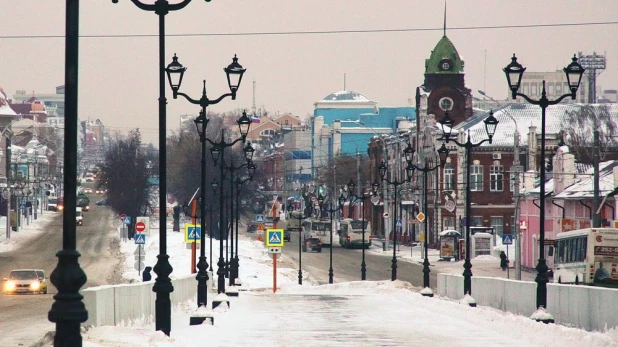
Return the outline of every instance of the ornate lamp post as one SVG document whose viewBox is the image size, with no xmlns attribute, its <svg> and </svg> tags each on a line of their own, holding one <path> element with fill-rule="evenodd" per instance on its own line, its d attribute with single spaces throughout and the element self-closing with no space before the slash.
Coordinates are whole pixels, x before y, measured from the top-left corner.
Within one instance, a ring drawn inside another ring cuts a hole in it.
<svg viewBox="0 0 618 347">
<path fill-rule="evenodd" d="M 413 164 L 415 151 L 409 142 L 408 145 L 404 150 L 405 157 L 409 167 L 410 167 L 423 173 L 424 179 L 424 204 L 423 211 L 425 214 L 428 210 L 428 173 L 444 166 L 449 153 L 449 151 L 444 144 L 437 151 L 439 156 L 440 164 L 432 167 L 429 164 L 428 158 L 425 158 L 424 164 L 422 166 Z M 424 290 L 420 293 L 424 296 L 434 297 L 430 287 L 430 272 L 428 256 L 428 221 L 425 219 L 424 226 L 424 241 L 423 284 Z"/>
<path fill-rule="evenodd" d="M 159 205 L 161 213 L 166 210 L 167 203 L 166 147 L 166 106 L 167 102 L 165 94 L 165 16 L 172 11 L 181 10 L 192 1 L 186 0 L 176 4 L 171 4 L 166 0 L 157 0 L 152 4 L 146 4 L 136 0 L 130 0 L 141 10 L 154 12 L 159 18 L 159 96 L 158 101 L 159 109 Z M 155 328 L 169 335 L 171 330 L 171 308 L 170 293 L 174 290 L 169 276 L 173 270 L 167 254 L 166 219 L 160 218 L 159 254 L 153 270 L 157 275 L 153 289 L 156 294 L 155 307 Z M 118 3 L 118 0 L 112 0 L 112 3 Z M 76 28 L 77 23 L 73 23 Z M 75 73 L 76 69 L 71 73 Z"/>
<path fill-rule="evenodd" d="M 514 100 L 518 96 L 522 97 L 531 104 L 541 106 L 541 157 L 543 162 L 545 159 L 545 145 L 546 133 L 545 129 L 546 109 L 549 105 L 556 105 L 568 96 L 575 100 L 582 76 L 585 70 L 578 62 L 576 57 L 574 56 L 571 63 L 563 69 L 566 76 L 570 91 L 554 100 L 549 100 L 546 95 L 545 80 L 542 83 L 541 98 L 538 100 L 533 100 L 528 96 L 518 92 L 521 84 L 521 80 L 526 68 L 517 62 L 517 59 L 514 53 L 511 63 L 503 69 Z M 536 277 L 537 287 L 536 306 L 546 308 L 547 300 L 547 286 L 548 278 L 547 273 L 548 269 L 545 257 L 545 191 L 545 168 L 540 168 L 540 205 L 539 228 L 539 246 L 540 250 L 538 264 L 536 268 L 538 272 Z"/>
<path fill-rule="evenodd" d="M 343 209 L 343 206 L 345 202 L 345 197 L 342 193 L 338 199 L 338 205 L 333 208 L 333 202 L 329 203 L 329 208 L 324 211 L 329 212 L 330 216 L 330 239 L 329 270 L 329 284 L 334 284 L 333 257 L 332 251 L 333 247 L 333 214 L 338 211 Z M 326 197 L 324 193 L 318 193 L 318 202 L 320 207 L 320 211 L 322 211 L 324 201 Z"/>
<path fill-rule="evenodd" d="M 468 131 L 467 141 L 463 143 L 451 138 L 452 127 L 454 122 L 446 111 L 444 118 L 440 122 L 443 133 L 443 138 L 446 143 L 452 142 L 459 147 L 465 148 L 466 162 L 466 196 L 465 219 L 466 229 L 465 246 L 466 250 L 465 253 L 464 270 L 463 274 L 464 278 L 464 295 L 471 295 L 471 289 L 472 265 L 470 261 L 470 235 L 471 213 L 471 201 L 470 176 L 471 162 L 470 152 L 472 148 L 477 147 L 486 142 L 492 143 L 492 138 L 495 133 L 496 128 L 498 124 L 498 120 L 493 116 L 493 112 L 490 112 L 489 116 L 484 120 L 485 128 L 488 138 L 476 143 L 471 142 L 470 132 Z"/>
<path fill-rule="evenodd" d="M 214 204 L 211 202 L 209 205 L 209 210 L 208 208 L 209 216 L 209 223 L 210 253 L 210 259 L 211 259 L 209 271 L 210 272 L 210 276 L 212 276 L 213 272 L 213 266 L 212 268 L 213 260 L 212 262 L 213 256 L 213 244 L 212 240 L 213 234 L 213 223 L 212 219 L 215 209 Z M 217 193 L 218 183 L 216 179 L 212 179 L 211 185 L 213 193 L 213 198 Z"/>
<path fill-rule="evenodd" d="M 311 204 L 311 198 L 315 190 L 315 185 L 312 183 L 303 183 L 300 188 L 301 194 L 301 205 L 299 210 L 290 213 L 290 218 L 294 218 L 298 219 L 298 238 L 299 248 L 298 247 L 299 256 L 298 284 L 302 286 L 302 281 L 303 277 L 302 272 L 302 249 L 303 239 L 302 241 L 303 228 L 302 221 L 306 213 L 305 211 Z M 288 206 L 288 211 L 292 211 L 293 207 L 290 202 Z M 305 208 L 303 208 L 302 203 L 305 202 Z"/>
<path fill-rule="evenodd" d="M 207 281 L 209 278 L 207 273 L 208 265 L 205 255 L 205 236 L 204 232 L 206 223 L 206 145 L 206 132 L 209 120 L 206 116 L 206 108 L 211 105 L 217 104 L 226 97 L 231 96 L 234 101 L 243 74 L 246 70 L 237 61 L 236 55 L 232 63 L 228 67 L 224 68 L 227 77 L 230 93 L 224 94 L 215 100 L 211 100 L 207 97 L 205 84 L 207 80 L 203 80 L 203 88 L 201 98 L 198 100 L 193 99 L 186 94 L 179 92 L 182 80 L 186 67 L 179 63 L 176 54 L 174 54 L 172 63 L 169 64 L 165 70 L 167 74 L 169 84 L 173 92 L 173 98 L 177 99 L 178 95 L 182 96 L 191 103 L 200 105 L 201 109 L 198 117 L 194 120 L 201 144 L 201 169 L 200 192 L 201 196 L 200 209 L 202 230 L 201 235 L 200 257 L 197 265 L 198 271 L 196 278 L 198 283 L 197 296 L 197 303 L 198 307 L 206 305 L 207 295 Z"/>
<path fill-rule="evenodd" d="M 246 147 L 243 149 L 247 162 L 237 167 L 232 166 L 231 171 L 231 178 L 236 187 L 235 221 L 235 247 L 234 244 L 234 237 L 231 241 L 232 245 L 232 251 L 230 262 L 229 285 L 232 286 L 236 284 L 236 280 L 238 277 L 239 268 L 238 245 L 238 226 L 240 215 L 239 216 L 240 204 L 240 189 L 241 185 L 252 179 L 256 169 L 255 165 L 252 161 L 254 150 L 249 142 Z M 248 177 L 241 179 L 239 174 L 234 175 L 234 171 L 242 168 L 247 166 L 248 172 Z"/>
<path fill-rule="evenodd" d="M 394 201 L 395 207 L 397 202 L 397 194 L 398 190 L 397 187 L 405 183 L 410 182 L 412 178 L 413 170 L 410 166 L 406 167 L 406 178 L 400 181 L 396 179 L 390 180 L 387 177 L 388 168 L 384 160 L 378 167 L 379 174 L 382 180 L 394 187 Z M 397 218 L 397 208 L 394 208 L 393 229 L 393 248 L 392 269 L 392 273 L 391 280 L 394 281 L 397 279 L 397 263 L 396 254 L 397 230 L 396 226 Z"/>
<path fill-rule="evenodd" d="M 251 120 L 243 110 L 241 118 L 237 120 L 241 137 L 231 142 L 225 142 L 224 129 L 221 129 L 221 136 L 219 142 L 214 142 L 207 138 L 206 139 L 212 146 L 210 150 L 213 161 L 216 167 L 218 164 L 220 168 L 220 181 L 221 181 L 219 193 L 220 198 L 219 205 L 219 227 L 223 228 L 224 224 L 223 213 L 223 185 L 222 183 L 225 178 L 225 161 L 224 154 L 225 148 L 231 147 L 240 141 L 244 142 L 249 131 Z M 218 275 L 218 293 L 225 293 L 225 261 L 223 257 L 223 237 L 220 237 L 220 250 L 217 275 Z M 219 159 L 221 159 L 221 163 L 219 163 Z"/>
<path fill-rule="evenodd" d="M 365 249 L 370 247 L 372 238 L 369 235 L 369 240 L 366 241 L 365 233 L 366 227 L 367 222 L 365 218 L 365 200 L 369 198 L 373 202 L 377 195 L 377 190 L 379 187 L 377 180 L 372 186 L 372 194 L 368 195 L 367 196 L 363 188 L 362 193 L 360 197 L 353 193 L 356 185 L 352 179 L 351 179 L 345 188 L 349 193 L 350 207 L 351 208 L 353 202 L 360 200 L 361 202 L 362 236 L 362 240 L 363 240 L 361 248 L 362 250 L 361 273 L 361 280 L 366 280 L 366 270 L 365 253 Z M 366 242 L 368 243 L 366 246 Z"/>
</svg>

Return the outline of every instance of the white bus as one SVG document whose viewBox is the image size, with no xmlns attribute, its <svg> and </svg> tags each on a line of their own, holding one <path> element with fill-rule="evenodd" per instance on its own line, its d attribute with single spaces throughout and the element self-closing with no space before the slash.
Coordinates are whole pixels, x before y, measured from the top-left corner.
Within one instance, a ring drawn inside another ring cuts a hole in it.
<svg viewBox="0 0 618 347">
<path fill-rule="evenodd" d="M 324 219 L 308 218 L 303 220 L 304 239 L 313 238 L 319 238 L 323 245 L 331 245 L 332 231 L 332 227 L 330 219 Z"/>
<path fill-rule="evenodd" d="M 556 237 L 553 277 L 555 282 L 607 286 L 618 286 L 618 229 L 610 228 L 587 228 L 559 233 Z"/>
<path fill-rule="evenodd" d="M 340 221 L 339 240 L 341 247 L 346 248 L 356 248 L 356 247 L 368 249 L 371 244 L 371 227 L 370 222 L 365 220 L 365 238 L 363 241 L 363 220 L 356 220 L 349 218 L 345 218 Z"/>
</svg>

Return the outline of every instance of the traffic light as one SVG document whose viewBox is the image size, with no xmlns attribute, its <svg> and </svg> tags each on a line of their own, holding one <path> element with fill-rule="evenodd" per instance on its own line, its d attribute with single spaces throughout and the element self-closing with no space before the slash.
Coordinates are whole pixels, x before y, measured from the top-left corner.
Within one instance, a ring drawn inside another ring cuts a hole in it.
<svg viewBox="0 0 618 347">
<path fill-rule="evenodd" d="M 323 196 L 325 192 L 325 190 L 323 186 L 319 186 L 318 190 L 318 194 L 319 194 Z"/>
</svg>

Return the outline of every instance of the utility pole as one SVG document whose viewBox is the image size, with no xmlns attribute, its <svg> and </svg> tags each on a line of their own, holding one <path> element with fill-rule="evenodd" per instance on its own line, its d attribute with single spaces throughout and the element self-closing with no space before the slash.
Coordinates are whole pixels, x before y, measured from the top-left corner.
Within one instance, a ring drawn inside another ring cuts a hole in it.
<svg viewBox="0 0 618 347">
<path fill-rule="evenodd" d="M 594 142 L 593 155 L 593 166 L 594 193 L 593 197 L 594 211 L 595 211 L 592 217 L 592 228 L 598 228 L 601 226 L 600 213 L 599 213 L 601 209 L 599 192 L 600 186 L 599 168 L 600 156 L 600 150 L 599 131 L 595 130 L 593 133 Z"/>
<path fill-rule="evenodd" d="M 516 238 L 515 247 L 515 276 L 516 280 L 521 280 L 521 241 L 520 224 L 519 220 L 520 216 L 520 175 L 521 169 L 519 159 L 519 131 L 516 129 L 514 136 L 514 148 L 513 173 L 515 176 L 513 194 L 515 199 L 514 203 L 515 211 L 513 226 L 513 231 Z"/>
</svg>

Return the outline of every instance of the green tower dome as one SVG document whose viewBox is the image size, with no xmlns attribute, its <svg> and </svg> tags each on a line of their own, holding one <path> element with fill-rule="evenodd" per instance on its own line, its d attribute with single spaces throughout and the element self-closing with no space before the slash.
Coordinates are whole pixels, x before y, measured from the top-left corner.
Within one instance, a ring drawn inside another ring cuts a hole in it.
<svg viewBox="0 0 618 347">
<path fill-rule="evenodd" d="M 430 58 L 425 60 L 425 74 L 463 74 L 464 68 L 464 62 L 460 57 L 453 43 L 449 40 L 447 36 L 443 36 L 432 51 Z"/>
</svg>

